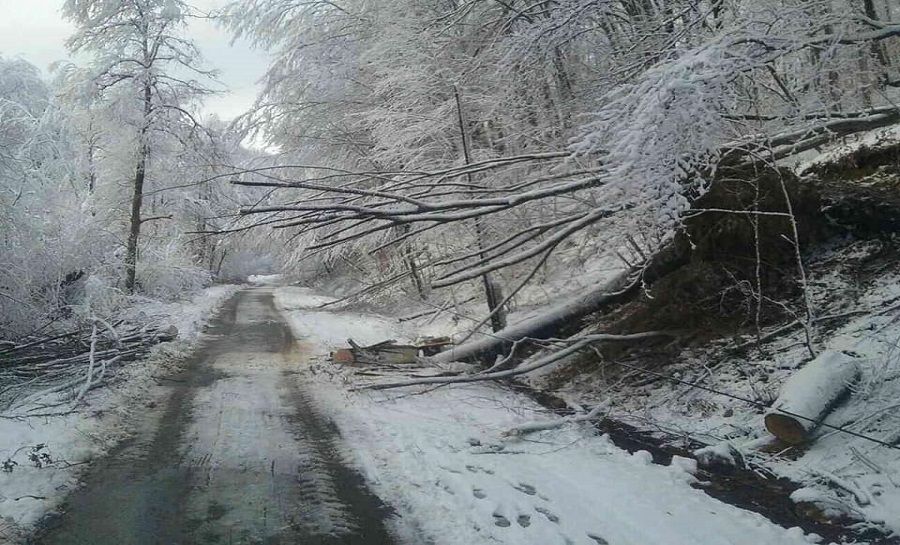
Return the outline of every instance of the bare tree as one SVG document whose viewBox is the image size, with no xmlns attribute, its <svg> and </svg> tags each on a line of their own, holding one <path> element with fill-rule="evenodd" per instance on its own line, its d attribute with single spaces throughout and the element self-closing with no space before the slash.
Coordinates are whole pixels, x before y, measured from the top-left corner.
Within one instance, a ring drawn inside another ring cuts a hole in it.
<svg viewBox="0 0 900 545">
<path fill-rule="evenodd" d="M 72 52 L 86 51 L 94 54 L 94 80 L 100 95 L 106 95 L 119 90 L 131 96 L 137 135 L 125 263 L 125 288 L 134 292 L 141 230 L 144 220 L 141 216 L 154 130 L 167 131 L 166 125 L 176 120 L 199 125 L 185 107 L 191 99 L 211 93 L 211 89 L 195 77 L 208 81 L 216 74 L 202 67 L 199 50 L 190 40 L 182 36 L 186 20 L 191 16 L 191 6 L 179 0 L 67 0 L 62 13 L 78 27 L 67 43 Z"/>
</svg>

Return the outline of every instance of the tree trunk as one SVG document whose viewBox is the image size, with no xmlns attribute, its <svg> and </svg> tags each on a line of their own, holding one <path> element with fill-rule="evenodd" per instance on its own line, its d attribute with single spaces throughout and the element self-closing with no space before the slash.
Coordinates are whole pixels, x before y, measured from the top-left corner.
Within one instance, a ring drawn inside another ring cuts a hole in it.
<svg viewBox="0 0 900 545">
<path fill-rule="evenodd" d="M 139 134 L 139 149 L 133 185 L 131 204 L 130 226 L 125 261 L 125 270 L 126 274 L 125 287 L 127 292 L 133 293 L 135 288 L 136 270 L 138 246 L 141 226 L 141 211 L 143 200 L 143 190 L 146 174 L 146 167 L 150 152 L 149 138 L 150 118 L 152 112 L 151 95 L 152 91 L 148 81 L 144 86 L 143 92 L 144 110 L 144 123 Z"/>
<path fill-rule="evenodd" d="M 484 273 L 482 279 L 487 303 L 489 311 L 494 314 L 491 318 L 493 332 L 499 331 L 505 327 L 505 321 L 500 312 L 494 313 L 495 310 L 501 298 L 497 298 L 496 286 L 488 273 Z M 471 163 L 466 127 L 458 89 L 454 85 L 454 93 L 457 109 L 459 127 L 465 162 L 467 165 Z M 483 229 L 480 216 L 474 219 L 476 238 L 476 245 L 479 250 L 483 250 Z M 467 180 L 470 185 L 472 184 L 472 178 L 471 174 L 466 174 Z M 484 259 L 484 253 L 479 253 L 479 258 Z"/>
<path fill-rule="evenodd" d="M 495 334 L 450 349 L 435 356 L 435 360 L 441 362 L 491 360 L 493 356 L 507 352 L 515 342 L 526 338 L 543 339 L 556 336 L 563 325 L 576 322 L 586 315 L 609 305 L 618 303 L 631 297 L 634 289 L 638 287 L 638 282 L 631 278 L 633 271 L 627 271 L 620 274 L 609 282 L 588 293 L 577 296 L 552 307 L 542 314 L 505 328 L 495 330 Z"/>
<path fill-rule="evenodd" d="M 92 136 L 88 146 L 87 156 L 88 166 L 88 187 L 90 195 L 94 193 L 96 186 L 95 148 L 95 144 Z"/>
<path fill-rule="evenodd" d="M 400 252 L 409 270 L 411 279 L 420 297 L 424 302 L 428 297 L 428 290 L 417 265 L 415 251 L 410 241 L 401 247 Z M 407 234 L 411 229 L 410 225 L 406 224 L 401 226 L 399 230 L 401 234 Z"/>
<path fill-rule="evenodd" d="M 503 330 L 507 325 L 506 308 L 498 308 L 504 300 L 504 295 L 501 286 L 496 282 L 490 279 L 487 286 L 488 292 L 488 306 L 492 313 L 491 317 L 492 331 L 497 332 Z"/>
<path fill-rule="evenodd" d="M 890 65 L 889 59 L 880 41 L 872 41 L 871 50 L 873 55 L 882 67 L 886 70 Z M 866 17 L 875 21 L 879 21 L 880 19 L 874 4 L 874 0 L 863 0 L 864 10 Z"/>
</svg>

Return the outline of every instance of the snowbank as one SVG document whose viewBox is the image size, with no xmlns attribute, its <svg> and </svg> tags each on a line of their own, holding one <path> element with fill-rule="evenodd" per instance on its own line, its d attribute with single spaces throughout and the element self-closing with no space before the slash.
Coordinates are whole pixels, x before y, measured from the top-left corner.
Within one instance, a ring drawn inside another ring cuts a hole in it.
<svg viewBox="0 0 900 545">
<path fill-rule="evenodd" d="M 770 339 L 760 350 L 737 356 L 727 353 L 728 347 L 702 347 L 687 351 L 667 368 L 669 373 L 689 383 L 696 382 L 730 395 L 773 403 L 781 392 L 787 393 L 796 414 L 813 413 L 831 398 L 823 391 L 851 380 L 857 366 L 861 377 L 850 388 L 850 396 L 825 416 L 822 422 L 900 446 L 900 351 L 896 342 L 900 337 L 900 274 L 889 272 L 864 285 L 830 265 L 818 269 L 814 260 L 810 266 L 814 302 L 818 316 L 845 316 L 838 327 L 816 339 L 825 360 L 848 363 L 839 373 L 818 373 L 816 365 L 790 379 L 809 357 L 801 329 Z M 814 440 L 802 450 L 790 450 L 785 457 L 777 454 L 785 448 L 774 448 L 757 407 L 725 396 L 662 380 L 639 386 L 611 388 L 600 375 L 582 375 L 556 393 L 573 403 L 589 404 L 600 395 L 613 397 L 612 415 L 642 429 L 650 429 L 669 437 L 685 437 L 717 447 L 697 453 L 709 458 L 703 462 L 736 463 L 742 462 L 804 485 L 805 492 L 794 499 L 814 502 L 830 514 L 840 514 L 886 527 L 890 531 L 900 533 L 900 460 L 898 450 L 821 426 L 809 435 Z M 854 246 L 838 255 L 822 255 L 818 259 L 845 262 L 850 269 L 863 252 Z"/>
</svg>

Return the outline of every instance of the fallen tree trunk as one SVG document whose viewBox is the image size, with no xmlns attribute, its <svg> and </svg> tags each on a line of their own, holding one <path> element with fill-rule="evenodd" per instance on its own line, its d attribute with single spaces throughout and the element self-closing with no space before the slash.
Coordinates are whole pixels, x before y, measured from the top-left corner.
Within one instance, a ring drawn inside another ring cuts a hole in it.
<svg viewBox="0 0 900 545">
<path fill-rule="evenodd" d="M 833 351 L 825 351 L 790 377 L 782 386 L 780 395 L 765 417 L 765 426 L 774 435 L 786 443 L 797 445 L 809 441 L 810 434 L 848 391 L 850 386 L 859 379 L 860 370 L 856 359 L 841 352 Z"/>
<path fill-rule="evenodd" d="M 433 377 L 407 380 L 363 386 L 353 389 L 358 390 L 368 389 L 378 390 L 421 385 L 470 383 L 474 382 L 500 380 L 524 374 L 552 364 L 578 352 L 598 342 L 630 342 L 663 336 L 674 337 L 674 333 L 663 331 L 651 331 L 631 334 L 595 334 L 569 339 L 565 342 L 574 343 L 567 347 L 544 356 L 526 365 L 522 365 L 513 369 L 488 373 L 480 373 L 450 377 Z"/>
<path fill-rule="evenodd" d="M 603 285 L 585 294 L 581 294 L 551 308 L 547 312 L 507 327 L 495 333 L 485 334 L 484 338 L 449 349 L 436 355 L 433 360 L 438 363 L 448 363 L 454 361 L 466 361 L 472 363 L 490 362 L 498 355 L 507 354 L 515 343 L 527 340 L 538 340 L 573 335 L 572 326 L 578 324 L 582 318 L 590 314 L 600 312 L 630 301 L 640 294 L 641 284 L 649 285 L 687 263 L 691 256 L 685 244 L 668 244 L 654 253 L 645 264 L 625 270 Z"/>
<path fill-rule="evenodd" d="M 439 363 L 448 363 L 454 361 L 475 361 L 487 359 L 506 352 L 515 342 L 526 338 L 533 339 L 545 339 L 555 336 L 562 326 L 598 310 L 602 307 L 625 300 L 639 286 L 639 277 L 635 278 L 634 271 L 630 270 L 622 273 L 600 288 L 567 301 L 538 316 L 522 321 L 476 341 L 451 348 L 434 356 L 434 360 Z"/>
</svg>

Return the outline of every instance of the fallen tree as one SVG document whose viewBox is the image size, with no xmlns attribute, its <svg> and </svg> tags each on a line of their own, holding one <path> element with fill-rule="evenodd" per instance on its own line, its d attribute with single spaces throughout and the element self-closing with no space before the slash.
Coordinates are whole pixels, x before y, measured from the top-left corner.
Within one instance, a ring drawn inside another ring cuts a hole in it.
<svg viewBox="0 0 900 545">
<path fill-rule="evenodd" d="M 433 377 L 419 378 L 393 382 L 373 384 L 359 387 L 358 389 L 365 389 L 378 390 L 421 385 L 469 383 L 475 382 L 499 380 L 510 378 L 537 370 L 562 360 L 598 343 L 609 342 L 627 343 L 662 337 L 677 337 L 676 333 L 664 331 L 650 331 L 638 333 L 620 335 L 612 334 L 594 334 L 574 337 L 560 341 L 554 341 L 555 345 L 569 345 L 559 349 L 555 346 L 553 351 L 530 362 L 518 366 L 512 369 L 493 372 L 486 372 L 450 377 Z"/>
<path fill-rule="evenodd" d="M 716 32 L 673 55 L 655 57 L 611 89 L 599 93 L 590 119 L 566 134 L 566 139 L 519 147 L 494 146 L 490 139 L 476 139 L 478 161 L 470 161 L 466 145 L 481 128 L 462 121 L 459 93 L 455 94 L 463 149 L 458 148 L 456 131 L 439 133 L 439 140 L 452 143 L 416 160 L 394 161 L 380 170 L 297 163 L 236 169 L 207 180 L 230 178 L 234 184 L 267 188 L 290 197 L 246 206 L 240 212 L 249 221 L 295 232 L 304 238 L 305 256 L 353 247 L 374 254 L 396 246 L 405 256 L 404 245 L 417 238 L 429 247 L 428 261 L 389 278 L 386 283 L 417 277 L 420 270 L 431 288 L 452 287 L 503 270 L 520 283 L 503 302 L 509 301 L 552 254 L 611 231 L 609 238 L 594 244 L 618 251 L 636 236 L 644 236 L 639 262 L 676 264 L 692 253 L 676 246 L 699 246 L 709 257 L 689 274 L 673 275 L 657 289 L 673 293 L 620 320 L 604 334 L 668 330 L 676 319 L 687 328 L 722 317 L 701 307 L 716 289 L 722 292 L 723 305 L 752 311 L 757 329 L 766 318 L 763 308 L 772 294 L 807 294 L 801 247 L 816 235 L 798 226 L 806 210 L 820 211 L 813 199 L 798 203 L 796 178 L 784 176 L 774 162 L 846 135 L 898 123 L 900 111 L 894 104 L 873 103 L 872 97 L 853 103 L 821 103 L 820 97 L 835 95 L 830 76 L 835 66 L 815 64 L 815 86 L 794 86 L 782 68 L 827 46 L 850 51 L 900 35 L 900 24 L 862 19 L 812 26 L 770 12 L 749 10 L 731 32 Z M 563 330 L 591 312 L 604 312 L 630 300 L 654 280 L 646 267 L 637 266 L 605 285 L 535 317 L 464 343 L 437 357 L 437 362 L 488 360 L 524 343 L 572 334 Z M 722 188 L 747 198 L 725 201 L 736 206 L 712 206 L 723 201 L 706 198 Z M 680 237 L 690 220 L 712 226 L 701 237 Z M 804 326 L 811 353 L 810 330 L 816 319 L 806 298 Z M 764 168 L 772 173 L 764 184 L 754 172 Z M 731 179 L 720 175 L 726 169 L 742 171 Z M 472 336 L 486 323 L 476 318 Z M 737 261 L 741 257 L 742 267 L 725 268 Z M 489 305 L 492 316 L 502 305 Z"/>
<path fill-rule="evenodd" d="M 483 361 L 508 351 L 515 342 L 527 339 L 537 340 L 549 338 L 557 335 L 562 325 L 579 320 L 587 314 L 598 311 L 601 307 L 621 301 L 638 287 L 637 275 L 632 271 L 624 271 L 601 287 L 590 292 L 575 297 L 537 316 L 507 327 L 495 333 L 487 334 L 481 339 L 454 347 L 436 355 L 433 360 L 443 363 L 454 361 Z"/>
</svg>

